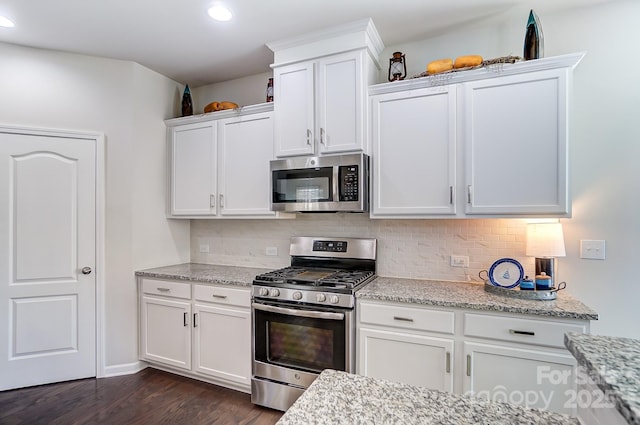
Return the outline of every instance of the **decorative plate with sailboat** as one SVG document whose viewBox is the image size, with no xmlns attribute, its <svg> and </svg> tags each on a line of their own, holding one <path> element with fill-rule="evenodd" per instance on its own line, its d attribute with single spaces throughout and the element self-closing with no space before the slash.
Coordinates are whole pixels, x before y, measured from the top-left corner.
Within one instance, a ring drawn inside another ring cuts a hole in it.
<svg viewBox="0 0 640 425">
<path fill-rule="evenodd" d="M 509 258 L 503 258 L 494 262 L 490 268 L 488 274 L 489 281 L 495 286 L 506 288 L 513 288 L 517 286 L 524 276 L 524 270 L 521 264 L 516 260 Z"/>
</svg>

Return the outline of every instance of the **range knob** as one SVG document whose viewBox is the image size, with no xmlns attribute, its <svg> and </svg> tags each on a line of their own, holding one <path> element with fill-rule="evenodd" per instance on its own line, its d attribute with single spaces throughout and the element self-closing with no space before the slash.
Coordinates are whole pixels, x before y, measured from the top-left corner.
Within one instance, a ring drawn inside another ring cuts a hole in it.
<svg viewBox="0 0 640 425">
<path fill-rule="evenodd" d="M 339 301 L 339 297 L 336 295 L 332 295 L 329 300 L 331 304 L 337 304 Z"/>
<path fill-rule="evenodd" d="M 302 293 L 299 291 L 297 291 L 292 294 L 292 298 L 295 300 L 300 300 L 302 297 Z"/>
<path fill-rule="evenodd" d="M 319 302 L 324 302 L 326 299 L 326 297 L 324 293 L 319 293 L 318 295 L 317 293 L 316 300 Z"/>
<path fill-rule="evenodd" d="M 274 288 L 273 288 L 269 290 L 269 295 L 273 297 L 278 297 L 280 295 L 280 291 L 278 289 Z"/>
<path fill-rule="evenodd" d="M 263 287 L 259 289 L 259 295 L 262 296 L 268 296 L 269 292 L 268 288 L 265 288 Z"/>
</svg>

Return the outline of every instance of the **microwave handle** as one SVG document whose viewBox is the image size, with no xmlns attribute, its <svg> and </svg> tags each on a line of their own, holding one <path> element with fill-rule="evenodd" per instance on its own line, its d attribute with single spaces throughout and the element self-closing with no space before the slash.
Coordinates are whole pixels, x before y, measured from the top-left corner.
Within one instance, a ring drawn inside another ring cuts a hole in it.
<svg viewBox="0 0 640 425">
<path fill-rule="evenodd" d="M 275 306 L 253 303 L 252 305 L 255 310 L 259 310 L 269 312 L 301 317 L 324 319 L 337 320 L 344 320 L 344 313 L 322 312 L 293 309 L 279 307 Z"/>
</svg>

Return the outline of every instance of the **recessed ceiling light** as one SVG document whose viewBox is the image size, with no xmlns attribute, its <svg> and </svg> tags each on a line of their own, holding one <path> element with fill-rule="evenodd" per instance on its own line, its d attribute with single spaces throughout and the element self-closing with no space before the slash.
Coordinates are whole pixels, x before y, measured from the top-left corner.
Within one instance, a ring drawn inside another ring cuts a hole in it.
<svg viewBox="0 0 640 425">
<path fill-rule="evenodd" d="M 232 14 L 230 10 L 221 4 L 217 4 L 208 9 L 208 13 L 211 18 L 218 21 L 228 21 L 232 19 Z"/>
<path fill-rule="evenodd" d="M 0 16 L 0 27 L 12 28 L 16 25 L 9 19 L 3 16 Z"/>
</svg>

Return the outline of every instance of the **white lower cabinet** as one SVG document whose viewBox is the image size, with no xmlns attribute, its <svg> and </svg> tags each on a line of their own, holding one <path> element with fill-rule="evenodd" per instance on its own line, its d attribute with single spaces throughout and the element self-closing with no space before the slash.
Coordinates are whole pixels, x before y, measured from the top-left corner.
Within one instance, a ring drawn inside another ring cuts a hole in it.
<svg viewBox="0 0 640 425">
<path fill-rule="evenodd" d="M 464 342 L 465 370 L 464 393 L 496 401 L 504 401 L 532 408 L 537 408 L 573 415 L 575 411 L 569 402 L 572 394 L 575 390 L 575 370 L 576 362 L 574 356 L 526 348 L 517 348 L 499 345 Z"/>
<path fill-rule="evenodd" d="M 407 333 L 374 329 L 361 328 L 359 339 L 360 365 L 357 373 L 362 375 L 424 387 L 437 390 L 448 391 L 453 391 L 453 377 L 451 365 L 454 344 L 452 339 L 445 339 Z"/>
<path fill-rule="evenodd" d="M 182 369 L 191 370 L 191 329 L 188 322 L 191 315 L 191 304 L 189 302 L 144 295 L 141 301 L 141 315 L 140 320 L 141 332 L 140 339 L 141 357 L 148 361 L 155 362 Z"/>
<path fill-rule="evenodd" d="M 408 307 L 395 304 L 388 305 L 376 303 L 360 302 L 358 306 L 358 351 L 357 372 L 362 375 L 415 385 L 437 390 L 453 391 L 453 364 L 454 342 L 453 337 L 454 313 L 445 311 Z"/>
<path fill-rule="evenodd" d="M 533 315 L 473 311 L 451 308 L 427 307 L 415 304 L 368 300 L 358 300 L 357 338 L 358 342 L 357 370 L 358 374 L 434 389 L 470 395 L 568 414 L 576 416 L 576 360 L 564 347 L 563 339 L 566 332 L 589 333 L 589 320 L 547 318 Z"/>
<path fill-rule="evenodd" d="M 251 365 L 251 331 L 250 290 L 246 288 L 193 284 L 166 280 L 140 278 L 139 283 L 140 311 L 140 358 L 159 368 L 245 392 L 250 393 Z"/>
<path fill-rule="evenodd" d="M 251 312 L 236 308 L 227 308 L 197 303 L 194 306 L 194 340 L 193 371 L 249 387 L 251 375 L 251 352 L 250 335 L 248 336 L 246 331 L 250 329 Z"/>
</svg>

